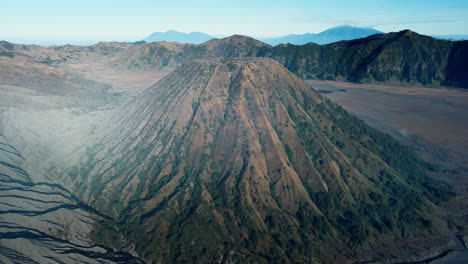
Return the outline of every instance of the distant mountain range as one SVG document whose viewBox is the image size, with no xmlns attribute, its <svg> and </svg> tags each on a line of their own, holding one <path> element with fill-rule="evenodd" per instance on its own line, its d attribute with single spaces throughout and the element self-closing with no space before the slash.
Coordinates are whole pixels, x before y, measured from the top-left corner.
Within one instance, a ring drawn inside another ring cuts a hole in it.
<svg viewBox="0 0 468 264">
<path fill-rule="evenodd" d="M 165 41 L 170 42 L 177 42 L 184 43 L 199 44 L 207 41 L 211 39 L 216 38 L 215 37 L 199 32 L 184 33 L 172 30 L 165 32 L 157 32 L 153 33 L 144 39 L 144 41 L 149 42 Z"/>
<path fill-rule="evenodd" d="M 275 38 L 259 39 L 262 41 L 273 46 L 289 43 L 292 44 L 301 45 L 312 42 L 322 45 L 344 40 L 349 40 L 366 37 L 375 34 L 383 34 L 383 32 L 370 28 L 366 28 L 354 27 L 346 25 L 335 27 L 319 33 L 307 33 L 300 35 L 293 34 Z M 165 32 L 155 32 L 143 40 L 147 42 L 153 42 L 162 41 L 195 44 L 199 44 L 215 38 L 224 37 L 220 35 L 213 36 L 200 32 L 184 33 L 172 30 Z"/>
<path fill-rule="evenodd" d="M 286 44 L 303 45 L 309 43 L 315 43 L 320 45 L 324 45 L 345 40 L 352 40 L 366 37 L 377 34 L 384 34 L 384 32 L 371 28 L 361 27 L 357 27 L 346 25 L 341 25 L 343 26 L 334 27 L 318 33 L 293 34 L 272 38 L 260 38 L 258 39 L 270 45 L 274 46 L 282 44 Z M 162 41 L 171 42 L 175 42 L 191 44 L 200 44 L 212 39 L 228 37 L 224 35 L 216 35 L 214 36 L 200 32 L 183 33 L 173 30 L 165 32 L 157 32 L 153 33 L 144 39 L 145 42 L 158 42 Z M 468 35 L 433 35 L 433 38 L 458 41 L 457 40 L 468 40 Z"/>
<path fill-rule="evenodd" d="M 155 32 L 143 39 L 132 37 L 109 38 L 109 37 L 98 38 L 94 37 L 66 38 L 12 38 L 4 39 L 10 42 L 20 44 L 48 46 L 76 45 L 83 46 L 89 46 L 101 42 L 133 42 L 143 40 L 146 42 L 156 42 L 160 41 L 186 43 L 189 44 L 200 44 L 212 39 L 228 37 L 230 35 L 222 34 L 211 35 L 200 32 L 183 33 L 173 30 L 165 32 Z M 258 39 L 273 46 L 290 43 L 290 44 L 301 45 L 312 42 L 322 45 L 344 40 L 351 40 L 366 37 L 375 34 L 381 34 L 385 33 L 371 28 L 355 27 L 345 25 L 328 29 L 322 32 L 318 33 L 292 34 L 273 38 L 260 38 L 253 36 Z M 455 41 L 464 40 L 468 40 L 468 35 L 430 35 L 435 38 Z"/>
<path fill-rule="evenodd" d="M 468 40 L 468 35 L 433 35 L 434 38 L 449 40 L 457 41 L 462 40 Z"/>
<path fill-rule="evenodd" d="M 382 34 L 385 33 L 371 28 L 351 27 L 353 26 L 344 25 L 342 26 L 334 27 L 319 33 L 309 33 L 298 35 L 294 34 L 280 37 L 277 38 L 261 39 L 264 42 L 274 46 L 288 43 L 297 45 L 301 45 L 306 44 L 311 42 L 316 43 L 322 45 L 344 40 L 350 40 L 367 37 L 371 35 L 378 34 Z"/>
</svg>

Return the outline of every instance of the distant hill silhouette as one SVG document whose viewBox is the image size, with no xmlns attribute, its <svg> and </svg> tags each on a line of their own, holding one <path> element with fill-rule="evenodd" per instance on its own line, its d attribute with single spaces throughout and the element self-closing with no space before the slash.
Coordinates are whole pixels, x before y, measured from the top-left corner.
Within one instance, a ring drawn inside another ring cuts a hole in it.
<svg viewBox="0 0 468 264">
<path fill-rule="evenodd" d="M 301 45 L 306 44 L 311 42 L 319 44 L 327 44 L 339 41 L 346 40 L 350 40 L 367 37 L 371 35 L 378 34 L 383 34 L 383 32 L 370 28 L 353 27 L 346 25 L 335 27 L 319 33 L 308 33 L 299 35 L 295 34 L 280 37 L 276 38 L 262 39 L 264 42 L 274 46 L 276 45 L 290 43 L 290 44 Z"/>
<path fill-rule="evenodd" d="M 433 35 L 432 37 L 439 39 L 451 40 L 455 41 L 464 40 L 468 40 L 468 35 Z"/>
<path fill-rule="evenodd" d="M 157 32 L 153 33 L 144 39 L 144 41 L 149 42 L 163 41 L 172 42 L 188 43 L 195 44 L 199 44 L 207 41 L 211 39 L 216 38 L 215 37 L 199 32 L 184 33 L 172 30 L 165 32 Z"/>
</svg>

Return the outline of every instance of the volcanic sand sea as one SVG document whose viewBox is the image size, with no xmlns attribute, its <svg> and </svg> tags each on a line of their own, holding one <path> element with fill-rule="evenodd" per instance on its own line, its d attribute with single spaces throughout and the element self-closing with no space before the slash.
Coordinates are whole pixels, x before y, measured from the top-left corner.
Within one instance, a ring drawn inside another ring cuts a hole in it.
<svg viewBox="0 0 468 264">
<path fill-rule="evenodd" d="M 343 82 L 309 80 L 308 83 L 317 90 L 319 90 L 327 97 L 375 127 L 394 136 L 405 143 L 416 147 L 426 158 L 436 162 L 442 161 L 456 167 L 467 167 L 468 161 L 468 142 L 465 138 L 468 134 L 468 91 L 463 89 L 443 88 L 435 88 L 404 86 L 377 85 L 371 84 L 358 84 Z"/>
</svg>

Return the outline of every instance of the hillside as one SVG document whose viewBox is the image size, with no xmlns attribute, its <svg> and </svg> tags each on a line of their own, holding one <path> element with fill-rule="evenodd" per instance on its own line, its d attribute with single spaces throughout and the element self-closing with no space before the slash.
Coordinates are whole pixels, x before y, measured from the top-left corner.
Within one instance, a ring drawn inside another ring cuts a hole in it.
<svg viewBox="0 0 468 264">
<path fill-rule="evenodd" d="M 137 42 L 133 43 L 129 42 L 102 42 L 89 46 L 76 46 L 72 45 L 56 46 L 51 46 L 47 47 L 36 45 L 32 45 L 16 44 L 4 41 L 0 41 L 0 57 L 5 57 L 14 58 L 21 57 L 30 59 L 38 63 L 46 64 L 51 66 L 55 66 L 72 61 L 75 62 L 80 62 L 84 60 L 106 60 L 107 58 L 116 56 L 128 48 L 141 44 Z"/>
<path fill-rule="evenodd" d="M 332 28 L 316 34 L 312 33 L 300 34 L 296 34 L 284 36 L 276 38 L 263 39 L 261 40 L 273 46 L 281 44 L 286 44 L 303 45 L 309 43 L 314 43 L 322 45 L 345 40 L 351 40 L 355 39 L 364 38 L 376 34 L 383 34 L 383 32 L 370 28 L 366 28 L 354 27 L 346 25 Z"/>
<path fill-rule="evenodd" d="M 408 252 L 421 252 L 420 243 L 441 243 L 449 228 L 439 213 L 437 204 L 451 195 L 446 186 L 426 176 L 426 164 L 418 159 L 414 153 L 390 137 L 371 128 L 319 94 L 273 59 L 254 58 L 250 59 L 203 59 L 184 64 L 128 103 L 109 120 L 97 128 L 95 144 L 84 146 L 86 155 L 80 163 L 55 176 L 72 188 L 74 193 L 93 208 L 114 218 L 115 222 L 103 221 L 96 227 L 93 238 L 99 243 L 109 245 L 116 249 L 130 249 L 132 253 L 149 262 L 279 262 L 283 263 L 320 261 L 326 263 L 343 263 L 392 256 L 404 244 Z"/>
<path fill-rule="evenodd" d="M 417 83 L 425 85 L 441 85 L 446 83 L 448 71 L 447 65 L 456 58 L 449 56 L 457 42 L 444 41 L 420 35 L 411 31 L 402 31 L 402 32 L 371 36 L 363 39 L 344 41 L 322 46 L 310 44 L 302 46 L 284 45 L 276 46 L 271 57 L 281 62 L 288 68 L 303 78 L 335 80 L 344 80 L 354 82 L 407 83 Z M 468 70 L 465 66 L 457 69 L 464 72 Z M 455 79 L 464 77 L 462 75 L 456 75 Z"/>
<path fill-rule="evenodd" d="M 12 58 L 3 56 L 0 56 L 0 85 L 11 85 L 19 87 L 26 87 L 46 94 L 63 95 L 75 95 L 82 94 L 99 93 L 105 90 L 109 86 L 92 81 L 84 79 L 78 76 L 44 64 L 35 62 L 27 57 Z"/>
<path fill-rule="evenodd" d="M 446 76 L 445 80 L 442 84 L 449 86 L 461 87 L 468 88 L 468 68 L 467 64 L 468 58 L 468 41 L 462 41 L 460 42 L 456 42 L 453 46 L 450 52 L 447 65 L 445 72 L 446 72 Z"/>
<path fill-rule="evenodd" d="M 167 42 L 155 42 L 151 43 L 146 43 L 127 49 L 111 61 L 115 67 L 120 68 L 138 70 L 161 69 L 172 68 L 179 64 L 178 56 L 188 44 L 173 43 Z"/>
<path fill-rule="evenodd" d="M 312 43 L 300 46 L 290 45 L 280 45 L 273 48 L 269 56 L 279 61 L 289 69 L 303 78 L 310 79 L 335 80 L 341 80 L 360 83 L 393 83 L 398 84 L 403 83 L 436 86 L 442 85 L 468 88 L 466 77 L 468 73 L 468 68 L 465 63 L 467 50 L 467 41 L 455 42 L 435 39 L 431 37 L 421 35 L 408 30 L 395 33 L 382 34 L 370 36 L 366 38 L 339 42 L 327 45 L 320 46 Z"/>
</svg>

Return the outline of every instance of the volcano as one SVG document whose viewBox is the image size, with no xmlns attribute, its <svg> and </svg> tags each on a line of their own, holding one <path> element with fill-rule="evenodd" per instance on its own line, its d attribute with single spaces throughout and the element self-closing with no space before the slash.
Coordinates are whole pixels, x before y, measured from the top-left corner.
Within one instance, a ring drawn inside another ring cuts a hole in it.
<svg viewBox="0 0 468 264">
<path fill-rule="evenodd" d="M 130 253 L 150 263 L 189 262 L 200 263 L 205 262 L 303 262 L 348 263 L 390 256 L 404 245 L 410 252 L 419 242 L 439 238 L 448 233 L 448 225 L 439 212 L 438 204 L 451 196 L 448 187 L 426 176 L 428 164 L 418 159 L 415 153 L 389 136 L 370 127 L 321 95 L 279 63 L 269 58 L 238 58 L 234 59 L 204 59 L 187 62 L 122 107 L 109 122 L 97 128 L 95 144 L 86 145 L 86 152 L 79 164 L 68 169 L 64 177 L 77 196 L 92 208 L 109 216 L 113 221 L 103 219 L 94 226 L 93 240 Z"/>
</svg>

